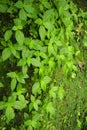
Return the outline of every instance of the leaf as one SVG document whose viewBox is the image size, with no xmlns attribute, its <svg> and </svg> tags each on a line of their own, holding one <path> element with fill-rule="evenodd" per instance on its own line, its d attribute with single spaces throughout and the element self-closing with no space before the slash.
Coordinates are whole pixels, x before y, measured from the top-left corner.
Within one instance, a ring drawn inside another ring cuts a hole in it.
<svg viewBox="0 0 87 130">
<path fill-rule="evenodd" d="M 31 120 L 28 119 L 24 122 L 25 126 L 31 126 Z M 29 130 L 30 130 L 30 129 L 29 128 Z M 33 130 L 33 129 L 32 128 L 32 130 Z"/>
<path fill-rule="evenodd" d="M 61 101 L 63 99 L 65 95 L 65 91 L 64 91 L 63 87 L 59 87 L 58 91 L 58 95 Z"/>
<path fill-rule="evenodd" d="M 0 88 L 4 87 L 3 86 L 3 85 L 0 81 Z"/>
<path fill-rule="evenodd" d="M 26 92 L 26 89 L 21 87 L 23 86 L 19 83 L 17 86 L 17 94 L 18 96 L 21 95 L 21 94 Z"/>
<path fill-rule="evenodd" d="M 43 80 L 41 80 L 41 88 L 44 92 L 45 91 L 47 86 L 46 85 L 45 81 Z"/>
<path fill-rule="evenodd" d="M 47 59 L 47 55 L 43 52 L 41 52 L 39 53 L 42 58 Z"/>
<path fill-rule="evenodd" d="M 12 34 L 12 31 L 11 30 L 7 30 L 5 33 L 4 37 L 5 39 L 5 41 L 7 41 L 11 38 Z"/>
<path fill-rule="evenodd" d="M 16 86 L 17 81 L 16 78 L 13 78 L 11 82 L 11 89 L 13 92 Z"/>
<path fill-rule="evenodd" d="M 16 72 L 10 72 L 6 74 L 8 75 L 7 76 L 12 78 L 16 78 L 17 76 Z"/>
<path fill-rule="evenodd" d="M 28 129 L 26 130 L 33 130 L 33 127 L 30 125 L 28 125 Z"/>
<path fill-rule="evenodd" d="M 20 0 L 15 3 L 15 7 L 19 8 L 23 8 L 23 4 L 21 0 Z"/>
<path fill-rule="evenodd" d="M 24 85 L 25 82 L 23 74 L 18 74 L 17 79 L 17 80 L 19 83 L 23 83 Z"/>
<path fill-rule="evenodd" d="M 34 15 L 35 17 L 35 12 L 36 14 L 35 9 L 32 5 L 33 4 L 26 4 L 25 3 L 24 8 L 30 18 L 31 17 Z"/>
<path fill-rule="evenodd" d="M 78 118 L 77 120 L 77 124 L 80 129 L 82 124 L 81 122 Z"/>
<path fill-rule="evenodd" d="M 48 9 L 50 10 L 45 11 L 43 17 L 44 20 L 47 21 L 51 19 L 54 15 L 54 13 L 55 13 L 53 9 Z"/>
<path fill-rule="evenodd" d="M 35 94 L 40 93 L 40 86 L 39 82 L 36 82 L 32 87 L 32 93 Z"/>
<path fill-rule="evenodd" d="M 14 91 L 11 96 L 9 96 L 7 105 L 11 107 L 12 107 L 14 102 L 15 102 L 17 95 Z"/>
<path fill-rule="evenodd" d="M 23 95 L 19 95 L 19 97 L 18 97 L 20 101 L 25 101 L 25 99 Z"/>
<path fill-rule="evenodd" d="M 14 111 L 12 107 L 7 107 L 5 114 L 6 118 L 7 118 L 7 122 L 12 121 L 10 120 L 14 119 L 15 116 Z"/>
<path fill-rule="evenodd" d="M 46 111 L 52 114 L 56 113 L 55 112 L 55 108 L 54 110 L 53 103 L 51 102 L 49 102 L 46 107 Z"/>
<path fill-rule="evenodd" d="M 33 105 L 35 110 L 38 111 L 39 106 L 41 103 L 41 101 L 37 99 L 37 100 L 34 101 Z"/>
<path fill-rule="evenodd" d="M 23 95 L 19 95 L 19 101 L 15 101 L 14 105 L 14 109 L 15 108 L 19 110 L 21 110 L 26 107 L 27 103 L 28 103 L 27 99 L 26 101 Z"/>
<path fill-rule="evenodd" d="M 39 29 L 39 34 L 42 41 L 44 40 L 46 35 L 46 31 L 44 27 L 44 26 L 41 25 Z"/>
<path fill-rule="evenodd" d="M 20 53 L 18 51 L 14 50 L 12 53 L 15 57 L 19 59 L 20 57 Z"/>
<path fill-rule="evenodd" d="M 40 67 L 41 65 L 40 61 L 39 60 L 35 58 L 31 58 L 31 64 L 36 67 Z"/>
<path fill-rule="evenodd" d="M 11 127 L 11 130 L 17 130 L 15 128 Z"/>
<path fill-rule="evenodd" d="M 25 10 L 23 9 L 21 9 L 19 13 L 19 18 L 26 21 L 27 20 L 27 16 Z"/>
<path fill-rule="evenodd" d="M 25 64 L 22 68 L 23 75 L 27 74 L 28 68 L 27 64 L 26 66 Z"/>
<path fill-rule="evenodd" d="M 10 48 L 5 48 L 2 53 L 2 57 L 3 61 L 7 60 L 11 55 L 11 53 Z"/>
<path fill-rule="evenodd" d="M 41 2 L 44 6 L 44 7 L 48 9 L 52 7 L 51 6 L 49 2 L 50 1 L 41 1 Z M 41 128 L 41 130 L 42 130 L 42 129 Z M 46 128 L 46 130 L 47 130 L 47 129 Z"/>
<path fill-rule="evenodd" d="M 43 24 L 42 23 L 42 19 L 39 18 L 35 20 L 35 23 L 39 25 Z"/>
<path fill-rule="evenodd" d="M 29 119 L 29 114 L 25 112 L 24 113 L 24 119 L 27 120 Z"/>
<path fill-rule="evenodd" d="M 0 13 L 5 13 L 6 12 L 8 7 L 7 6 L 6 4 L 0 4 Z"/>
<path fill-rule="evenodd" d="M 5 107 L 6 105 L 7 104 L 2 101 L 0 101 L 0 110 L 3 110 Z"/>
<path fill-rule="evenodd" d="M 56 53 L 54 49 L 54 46 L 50 43 L 48 46 L 48 51 L 49 55 L 54 54 L 52 55 L 56 56 Z"/>
<path fill-rule="evenodd" d="M 24 104 L 20 101 L 16 101 L 14 104 L 14 108 L 20 110 L 24 108 L 23 106 Z"/>
<path fill-rule="evenodd" d="M 52 86 L 52 87 L 49 91 L 50 97 L 56 98 L 56 92 L 58 89 L 58 87 L 56 86 Z"/>
<path fill-rule="evenodd" d="M 23 23 L 21 19 L 17 18 L 15 18 L 14 21 L 14 23 L 18 29 L 21 29 L 19 30 L 23 29 L 23 26 L 25 22 Z M 14 26 L 13 25 L 13 27 L 14 27 Z"/>
<path fill-rule="evenodd" d="M 17 65 L 18 66 L 22 66 L 26 65 L 26 59 L 20 59 Z"/>
<path fill-rule="evenodd" d="M 47 21 L 43 23 L 46 29 L 50 30 L 54 29 L 52 28 L 54 27 L 52 22 L 50 21 L 47 22 Z"/>
<path fill-rule="evenodd" d="M 51 80 L 52 79 L 48 76 L 45 76 L 44 79 L 43 79 L 46 84 L 48 84 Z"/>
<path fill-rule="evenodd" d="M 17 41 L 20 45 L 22 45 L 24 41 L 24 35 L 22 31 L 18 30 L 17 30 L 15 34 L 15 37 Z"/>
<path fill-rule="evenodd" d="M 23 85 L 19 84 L 17 86 L 17 95 L 20 95 L 22 92 L 22 86 Z"/>
<path fill-rule="evenodd" d="M 14 46 L 11 46 L 11 52 L 16 58 L 20 58 L 20 55 L 18 51 L 17 52 Z"/>
</svg>

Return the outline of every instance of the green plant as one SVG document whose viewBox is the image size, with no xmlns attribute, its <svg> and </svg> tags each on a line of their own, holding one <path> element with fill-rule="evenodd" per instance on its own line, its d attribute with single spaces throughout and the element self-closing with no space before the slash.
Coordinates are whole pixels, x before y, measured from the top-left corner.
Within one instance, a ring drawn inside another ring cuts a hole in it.
<svg viewBox="0 0 87 130">
<path fill-rule="evenodd" d="M 56 129 L 60 130 L 63 128 L 67 130 L 67 128 L 73 128 L 73 123 L 77 121 L 75 125 L 76 129 L 81 129 L 84 116 L 87 111 L 83 112 L 83 108 L 86 107 L 85 105 L 80 108 L 78 107 L 82 104 L 74 101 L 73 109 L 70 106 L 74 97 L 74 91 L 78 92 L 78 96 L 77 100 L 82 101 L 79 98 L 85 99 L 84 95 L 81 96 L 79 92 L 81 92 L 80 89 L 78 90 L 76 86 L 72 85 L 71 80 L 76 80 L 77 84 L 77 76 L 79 71 L 77 65 L 79 60 L 83 61 L 85 57 L 84 56 L 83 50 L 86 46 L 86 34 L 87 36 L 86 27 L 86 17 L 87 13 L 77 8 L 75 4 L 71 1 L 67 0 L 60 1 L 56 0 L 55 1 L 35 0 L 15 0 L 12 1 L 8 0 L 0 0 L 0 14 L 1 18 L 0 23 L 1 24 L 0 31 L 0 43 L 0 71 L 1 69 L 0 78 L 0 111 L 1 115 L 0 124 L 1 124 L 0 129 L 9 129 L 14 130 L 18 129 L 23 130 L 40 130 L 38 129 L 45 130 L 56 130 Z M 66 107 L 69 103 L 67 114 L 63 115 L 66 111 Z M 80 121 L 79 115 L 82 111 L 83 115 Z M 75 106 L 78 105 L 76 112 L 73 114 Z M 57 126 L 57 119 L 59 120 L 59 126 Z M 69 89 L 70 93 L 68 93 L 68 85 L 70 85 Z M 74 119 L 69 121 L 70 116 Z M 58 117 L 54 116 L 58 113 Z M 67 127 L 65 123 L 69 123 Z M 69 100 L 70 95 L 72 98 Z M 61 126 L 63 122 L 64 126 Z M 77 117 L 75 121 L 75 116 Z M 60 107 L 63 105 L 64 107 Z M 80 44 L 83 43 L 83 45 Z"/>
</svg>

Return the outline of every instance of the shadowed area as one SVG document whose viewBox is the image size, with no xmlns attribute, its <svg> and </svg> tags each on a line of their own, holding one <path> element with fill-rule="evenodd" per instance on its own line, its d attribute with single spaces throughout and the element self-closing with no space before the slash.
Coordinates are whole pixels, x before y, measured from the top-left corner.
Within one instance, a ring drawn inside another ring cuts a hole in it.
<svg viewBox="0 0 87 130">
<path fill-rule="evenodd" d="M 87 11 L 87 0 L 73 0 L 74 2 L 75 3 L 76 3 L 78 7 L 83 9 L 83 10 Z"/>
</svg>

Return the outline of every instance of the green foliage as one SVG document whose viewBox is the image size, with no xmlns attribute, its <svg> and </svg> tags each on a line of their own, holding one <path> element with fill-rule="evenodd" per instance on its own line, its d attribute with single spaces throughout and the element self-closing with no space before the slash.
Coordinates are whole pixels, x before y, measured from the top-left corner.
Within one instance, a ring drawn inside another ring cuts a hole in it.
<svg viewBox="0 0 87 130">
<path fill-rule="evenodd" d="M 56 0 L 52 1 L 44 0 L 15 0 L 0 0 L 0 37 L 0 71 L 0 112 L 1 116 L 0 121 L 0 129 L 4 130 L 8 129 L 15 130 L 17 129 L 22 130 L 57 130 L 67 129 L 74 130 L 81 130 L 82 128 L 86 128 L 87 118 L 87 103 L 86 97 L 87 93 L 86 84 L 87 86 L 86 77 L 86 72 L 87 70 L 86 65 L 87 57 L 86 59 L 87 35 L 87 13 L 77 7 L 72 1 L 68 0 Z M 85 68 L 83 68 L 82 62 L 85 64 Z"/>
</svg>

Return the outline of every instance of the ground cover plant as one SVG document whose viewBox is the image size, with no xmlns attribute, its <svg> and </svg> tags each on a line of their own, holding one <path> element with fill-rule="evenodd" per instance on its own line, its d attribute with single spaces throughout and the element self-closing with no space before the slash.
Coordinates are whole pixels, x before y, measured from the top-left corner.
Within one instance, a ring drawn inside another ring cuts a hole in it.
<svg viewBox="0 0 87 130">
<path fill-rule="evenodd" d="M 69 130 L 87 130 L 87 80 L 86 82 L 87 74 L 87 15 L 87 11 L 80 7 L 72 0 L 10 0 L 0 0 L 0 129 L 3 130 Z"/>
</svg>

